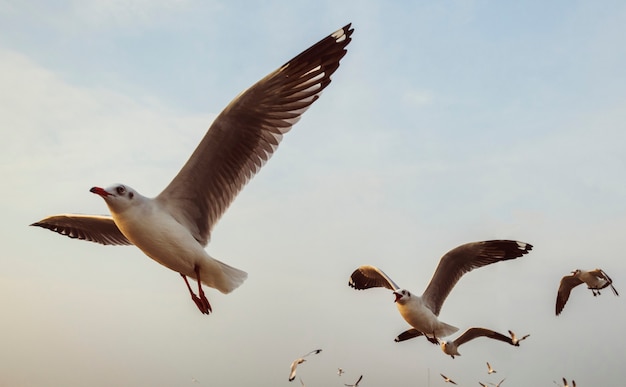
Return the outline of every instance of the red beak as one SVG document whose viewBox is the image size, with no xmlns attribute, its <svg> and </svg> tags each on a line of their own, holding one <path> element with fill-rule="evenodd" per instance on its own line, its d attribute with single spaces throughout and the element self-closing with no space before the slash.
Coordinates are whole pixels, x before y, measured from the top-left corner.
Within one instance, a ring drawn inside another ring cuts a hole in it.
<svg viewBox="0 0 626 387">
<path fill-rule="evenodd" d="M 393 292 L 394 296 L 395 294 L 395 298 L 394 302 L 396 302 L 403 297 L 402 296 L 401 294 L 397 292 Z"/>
<path fill-rule="evenodd" d="M 102 188 L 98 187 L 92 187 L 90 190 L 90 192 L 97 194 L 104 198 L 105 197 L 110 195 L 112 195 Z"/>
</svg>

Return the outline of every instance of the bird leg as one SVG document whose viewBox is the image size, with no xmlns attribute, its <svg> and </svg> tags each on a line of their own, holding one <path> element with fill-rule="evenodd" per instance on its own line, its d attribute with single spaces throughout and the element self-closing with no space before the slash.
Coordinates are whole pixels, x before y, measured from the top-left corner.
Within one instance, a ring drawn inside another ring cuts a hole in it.
<svg viewBox="0 0 626 387">
<path fill-rule="evenodd" d="M 190 293 L 192 299 L 200 311 L 204 314 L 210 314 L 212 311 L 211 305 L 205 295 L 203 290 L 201 286 L 201 282 L 199 270 L 199 266 L 195 266 L 194 271 L 195 271 L 198 284 L 199 293 L 199 297 L 194 293 L 189 284 L 186 276 L 181 273 L 180 274 L 183 278 L 185 282 Z"/>
<path fill-rule="evenodd" d="M 431 334 L 434 336 L 430 337 L 429 337 L 426 335 L 427 340 L 432 343 L 436 345 L 439 345 L 439 341 L 434 332 Z"/>
</svg>

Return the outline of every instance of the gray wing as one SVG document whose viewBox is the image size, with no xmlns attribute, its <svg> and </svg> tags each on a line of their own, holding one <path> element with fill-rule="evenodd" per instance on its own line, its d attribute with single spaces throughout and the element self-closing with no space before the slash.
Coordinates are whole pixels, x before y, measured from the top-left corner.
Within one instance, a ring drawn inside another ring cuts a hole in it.
<svg viewBox="0 0 626 387">
<path fill-rule="evenodd" d="M 311 351 L 308 353 L 302 356 L 302 358 L 306 357 L 312 354 L 318 354 L 323 350 L 321 349 L 318 349 Z"/>
<path fill-rule="evenodd" d="M 612 284 L 613 282 L 611 278 L 601 269 L 596 269 L 589 272 L 591 273 L 591 274 L 597 277 L 605 280 L 607 282 L 599 289 L 603 289 L 610 286 L 613 293 L 617 296 L 619 296 L 619 294 Z"/>
<path fill-rule="evenodd" d="M 559 288 L 557 293 L 556 302 L 555 312 L 557 316 L 561 313 L 565 305 L 569 298 L 571 290 L 575 287 L 583 283 L 583 281 L 578 278 L 574 275 L 569 275 L 563 277 L 560 282 Z"/>
<path fill-rule="evenodd" d="M 336 71 L 350 41 L 353 30 L 348 24 L 303 52 L 240 94 L 219 114 L 190 158 L 170 184 L 156 198 L 179 222 L 187 227 L 198 241 L 205 246 L 208 242 L 212 228 L 242 188 L 258 171 L 272 155 L 282 138 L 329 84 L 331 75 Z"/>
<path fill-rule="evenodd" d="M 73 238 L 99 243 L 105 245 L 132 245 L 132 243 L 124 236 L 110 216 L 87 215 L 75 214 L 61 214 L 47 217 L 30 225 L 45 228 L 63 235 Z"/>
<path fill-rule="evenodd" d="M 398 335 L 394 340 L 396 342 L 400 342 L 414 338 L 423 335 L 423 333 L 415 328 L 411 328 L 411 329 L 405 331 Z"/>
<path fill-rule="evenodd" d="M 493 240 L 468 243 L 457 247 L 445 254 L 441 259 L 433 275 L 429 284 L 422 295 L 423 299 L 435 315 L 439 315 L 443 303 L 454 286 L 463 275 L 471 270 L 501 261 L 514 259 L 522 256 L 531 251 L 533 246 L 527 243 L 510 240 Z"/>
<path fill-rule="evenodd" d="M 371 265 L 363 265 L 356 269 L 351 275 L 348 283 L 350 287 L 359 290 L 368 289 L 374 287 L 384 287 L 394 291 L 400 289 L 396 283 L 383 272 L 383 271 L 376 267 Z"/>
<path fill-rule="evenodd" d="M 502 334 L 489 329 L 476 327 L 473 327 L 468 329 L 460 336 L 453 341 L 457 347 L 467 342 L 479 337 L 485 337 L 505 342 L 513 345 L 512 339 L 509 337 Z"/>
</svg>

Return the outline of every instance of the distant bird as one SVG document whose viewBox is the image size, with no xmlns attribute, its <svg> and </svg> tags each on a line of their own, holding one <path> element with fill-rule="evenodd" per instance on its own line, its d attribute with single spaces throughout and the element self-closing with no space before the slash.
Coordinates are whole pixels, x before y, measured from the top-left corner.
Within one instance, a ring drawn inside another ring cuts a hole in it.
<svg viewBox="0 0 626 387">
<path fill-rule="evenodd" d="M 229 293 L 241 285 L 247 277 L 247 273 L 212 258 L 204 249 L 210 238 L 212 229 L 242 188 L 260 169 L 274 152 L 283 137 L 331 82 L 331 75 L 336 71 L 350 41 L 353 30 L 348 24 L 303 52 L 238 95 L 215 119 L 193 154 L 167 187 L 156 198 L 146 198 L 128 186 L 118 184 L 107 188 L 94 187 L 89 191 L 103 197 L 112 216 L 66 214 L 51 216 L 32 224 L 71 237 L 109 245 L 135 245 L 151 258 L 182 276 L 195 304 L 203 314 L 210 314 L 212 308 L 202 289 L 202 283 L 223 293 Z M 187 276 L 198 282 L 198 296 L 190 287 Z"/>
<path fill-rule="evenodd" d="M 301 386 L 304 387 L 306 387 L 304 383 L 300 377 L 299 379 L 301 383 Z"/>
<path fill-rule="evenodd" d="M 577 269 L 570 273 L 573 273 L 571 275 L 565 276 L 561 279 L 556 300 L 556 315 L 558 316 L 563 310 L 573 288 L 583 283 L 587 285 L 588 289 L 592 290 L 594 296 L 600 295 L 600 290 L 609 287 L 617 297 L 619 294 L 612 284 L 613 282 L 609 276 L 601 269 L 597 269 L 588 271 Z"/>
<path fill-rule="evenodd" d="M 480 382 L 477 382 L 483 387 L 487 387 L 487 384 L 484 384 Z"/>
<path fill-rule="evenodd" d="M 454 286 L 463 275 L 470 271 L 496 262 L 518 258 L 526 254 L 532 249 L 532 245 L 527 243 L 509 240 L 492 240 L 464 244 L 453 249 L 447 253 L 441 258 L 430 282 L 421 297 L 414 295 L 407 290 L 402 289 L 381 270 L 375 266 L 367 265 L 361 266 L 354 271 L 349 280 L 349 286 L 359 290 L 375 287 L 384 287 L 393 291 L 397 307 L 404 320 L 413 327 L 400 334 L 394 341 L 403 341 L 424 334 L 431 343 L 439 344 L 438 337 L 444 337 L 456 332 L 458 328 L 440 321 L 438 317 L 443 303 Z"/>
<path fill-rule="evenodd" d="M 467 342 L 479 337 L 484 337 L 505 342 L 509 344 L 513 345 L 510 338 L 500 333 L 485 328 L 473 327 L 468 329 L 461 335 L 453 341 L 442 341 L 440 345 L 443 352 L 453 357 L 462 355 L 458 352 L 458 347 Z M 489 369 L 489 374 L 495 372 L 487 362 Z"/>
<path fill-rule="evenodd" d="M 345 386 L 350 387 L 358 387 L 360 381 L 362 380 L 363 376 L 362 374 L 354 384 L 344 384 Z"/>
<path fill-rule="evenodd" d="M 449 383 L 453 384 L 457 385 L 455 384 L 458 384 L 451 379 L 444 375 L 445 374 L 440 373 L 440 374 L 444 380 L 445 382 L 449 382 Z"/>
<path fill-rule="evenodd" d="M 500 386 L 503 382 L 505 379 L 502 379 L 499 383 L 495 384 L 491 383 L 490 384 L 496 387 L 500 387 Z"/>
<path fill-rule="evenodd" d="M 562 387 L 569 387 L 568 383 L 565 377 L 562 378 L 563 383 Z M 576 383 L 573 379 L 572 382 L 572 387 L 576 387 Z M 558 386 L 559 385 L 556 381 L 552 381 Z"/>
<path fill-rule="evenodd" d="M 304 358 L 312 354 L 316 354 L 320 353 L 323 349 L 317 349 L 312 351 L 293 361 L 290 367 L 290 370 L 289 381 L 293 381 L 295 379 L 297 366 L 302 363 L 306 361 Z"/>
<path fill-rule="evenodd" d="M 195 383 L 199 383 L 199 382 L 196 378 L 192 378 L 192 382 Z"/>
<path fill-rule="evenodd" d="M 518 343 L 524 340 L 530 336 L 530 334 L 527 334 L 518 339 L 513 331 L 509 330 L 508 331 L 511 337 L 512 345 L 517 346 L 521 345 Z"/>
<path fill-rule="evenodd" d="M 342 376 L 342 375 L 344 372 L 342 368 L 338 368 L 338 373 L 337 371 L 338 376 Z"/>
<path fill-rule="evenodd" d="M 497 373 L 497 371 L 492 368 L 489 362 L 486 362 L 488 370 L 487 369 L 488 374 Z"/>
</svg>

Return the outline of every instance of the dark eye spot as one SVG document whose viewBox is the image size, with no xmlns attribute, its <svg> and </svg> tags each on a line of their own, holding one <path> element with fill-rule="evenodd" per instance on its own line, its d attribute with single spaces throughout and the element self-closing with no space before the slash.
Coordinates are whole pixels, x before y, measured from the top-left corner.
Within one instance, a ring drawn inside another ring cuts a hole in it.
<svg viewBox="0 0 626 387">
<path fill-rule="evenodd" d="M 134 195 L 132 192 L 129 192 L 129 198 L 132 199 L 133 199 Z"/>
<path fill-rule="evenodd" d="M 118 186 L 116 189 L 116 191 L 119 195 L 123 195 L 125 192 L 125 187 L 123 186 Z"/>
</svg>

